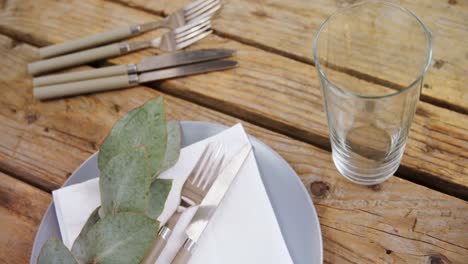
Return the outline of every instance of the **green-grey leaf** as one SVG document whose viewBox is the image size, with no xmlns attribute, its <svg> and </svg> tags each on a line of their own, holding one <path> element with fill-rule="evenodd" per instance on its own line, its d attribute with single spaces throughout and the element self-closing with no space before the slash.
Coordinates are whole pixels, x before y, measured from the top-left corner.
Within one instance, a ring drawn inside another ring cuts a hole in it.
<svg viewBox="0 0 468 264">
<path fill-rule="evenodd" d="M 85 255 L 86 257 L 86 237 L 90 229 L 100 220 L 99 211 L 101 207 L 97 207 L 92 213 L 85 224 L 77 238 L 74 242 L 72 248 L 72 252 L 76 257 L 78 259 L 82 259 Z"/>
<path fill-rule="evenodd" d="M 56 238 L 50 238 L 43 246 L 39 255 L 37 263 L 40 264 L 78 264 L 78 263 L 69 250 L 65 247 L 61 241 Z"/>
<path fill-rule="evenodd" d="M 171 189 L 172 185 L 172 180 L 159 179 L 155 179 L 151 185 L 149 202 L 149 206 L 147 210 L 147 215 L 152 218 L 155 219 L 160 215 L 163 209 L 169 193 Z"/>
<path fill-rule="evenodd" d="M 149 191 L 151 184 L 152 177 L 148 170 L 149 163 L 146 153 L 145 148 L 135 148 L 133 150 L 119 154 L 111 159 L 106 167 L 101 172 L 99 183 L 100 187 L 101 203 L 105 216 L 116 213 L 128 211 L 137 212 L 145 212 L 149 201 Z"/>
<path fill-rule="evenodd" d="M 79 256 L 78 260 L 82 263 L 92 263 L 111 264 L 126 263 L 124 264 L 140 263 L 140 262 L 151 245 L 157 234 L 159 227 L 159 223 L 143 214 L 126 212 L 114 215 L 110 215 L 105 217 L 96 223 L 89 231 L 86 235 L 84 241 L 86 255 Z"/>
<path fill-rule="evenodd" d="M 179 122 L 175 121 L 169 121 L 167 124 L 167 144 L 165 153 L 164 158 L 160 167 L 158 171 L 154 176 L 156 177 L 162 172 L 170 168 L 175 165 L 179 158 L 181 145 L 181 127 Z"/>
<path fill-rule="evenodd" d="M 150 171 L 152 176 L 157 173 L 165 154 L 167 138 L 166 121 L 163 99 L 159 97 L 149 101 L 140 107 L 135 109 L 118 121 L 102 145 L 98 157 L 98 164 L 100 171 L 104 170 L 112 158 L 120 154 L 136 147 L 143 147 L 147 149 L 148 157 L 150 161 Z"/>
</svg>

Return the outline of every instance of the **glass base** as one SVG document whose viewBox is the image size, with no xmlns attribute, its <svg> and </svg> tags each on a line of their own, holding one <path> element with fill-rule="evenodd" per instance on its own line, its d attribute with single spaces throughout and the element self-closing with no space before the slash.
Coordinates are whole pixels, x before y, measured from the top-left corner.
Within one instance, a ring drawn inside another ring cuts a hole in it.
<svg viewBox="0 0 468 264">
<path fill-rule="evenodd" d="M 348 164 L 348 165 L 342 162 L 342 158 L 338 157 L 335 151 L 332 151 L 332 155 L 335 166 L 342 176 L 351 181 L 358 184 L 365 185 L 373 185 L 378 184 L 383 182 L 389 178 L 395 173 L 398 168 L 400 164 L 400 159 L 398 159 L 392 164 L 388 164 L 380 168 L 358 168 Z"/>
</svg>

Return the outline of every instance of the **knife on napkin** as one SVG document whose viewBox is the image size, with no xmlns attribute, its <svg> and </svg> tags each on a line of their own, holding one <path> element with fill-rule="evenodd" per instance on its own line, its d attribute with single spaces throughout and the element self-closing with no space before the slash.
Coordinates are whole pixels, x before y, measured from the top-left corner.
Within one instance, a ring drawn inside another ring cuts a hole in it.
<svg viewBox="0 0 468 264">
<path fill-rule="evenodd" d="M 188 238 L 172 262 L 174 264 L 186 264 L 189 260 L 198 240 L 208 224 L 212 215 L 213 215 L 224 196 L 238 172 L 251 150 L 251 145 L 249 144 L 241 148 L 239 153 L 231 161 L 223 171 L 219 175 L 202 201 L 197 210 L 189 225 L 186 229 L 186 233 Z"/>
<path fill-rule="evenodd" d="M 179 216 L 177 212 L 171 212 L 172 208 L 169 206 L 165 206 L 163 211 L 159 217 L 158 216 L 158 221 L 160 221 L 162 226 L 158 234 L 157 238 L 151 247 L 144 259 L 141 263 L 149 263 L 153 264 L 159 257 L 172 233 L 172 229 L 175 225 Z M 213 192 L 213 187 L 221 184 L 218 180 L 220 176 L 226 175 L 224 180 L 220 179 L 221 183 L 225 183 L 227 179 L 231 179 L 235 177 L 241 168 L 249 153 L 250 153 L 251 147 L 250 142 L 240 149 L 230 161 L 228 165 L 221 171 L 219 175 L 215 175 L 216 179 L 213 184 L 206 193 L 205 197 L 211 192 Z M 201 200 L 195 201 L 197 206 L 203 203 L 204 196 Z M 184 191 L 183 190 L 177 195 L 184 195 Z M 218 192 L 222 192 L 222 188 L 218 187 Z M 229 185 L 230 182 L 225 184 Z"/>
<path fill-rule="evenodd" d="M 206 61 L 226 58 L 231 56 L 234 54 L 234 50 L 224 49 L 203 49 L 201 50 L 187 51 L 147 57 L 142 59 L 138 64 L 133 64 L 110 66 L 96 69 L 60 74 L 48 75 L 48 76 L 33 78 L 33 86 L 35 87 L 46 86 L 55 84 L 73 82 L 119 75 L 132 74 L 172 67 Z"/>
<path fill-rule="evenodd" d="M 214 60 L 212 61 L 204 62 L 175 67 L 135 74 L 125 74 L 108 77 L 75 82 L 63 83 L 39 87 L 34 87 L 33 92 L 34 98 L 41 100 L 50 99 L 54 98 L 81 94 L 133 87 L 143 83 L 167 79 L 177 77 L 228 69 L 236 67 L 239 64 L 235 61 L 229 60 Z"/>
</svg>

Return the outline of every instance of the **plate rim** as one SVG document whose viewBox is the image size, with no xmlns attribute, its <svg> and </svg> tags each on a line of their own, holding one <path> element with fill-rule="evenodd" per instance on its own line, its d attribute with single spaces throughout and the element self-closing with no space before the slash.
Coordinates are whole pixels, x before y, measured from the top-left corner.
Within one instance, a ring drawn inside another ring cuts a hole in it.
<svg viewBox="0 0 468 264">
<path fill-rule="evenodd" d="M 315 228 L 318 233 L 318 240 L 320 252 L 320 256 L 319 257 L 320 263 L 323 263 L 323 238 L 318 215 L 312 200 L 300 178 L 295 171 L 285 159 L 278 153 L 268 145 L 262 141 L 251 135 L 246 132 L 248 136 L 249 140 L 253 141 L 257 144 L 268 150 L 273 155 L 284 163 L 285 167 L 289 170 L 291 174 L 295 176 L 295 183 L 300 186 L 303 195 L 313 213 L 313 218 L 315 218 Z M 38 246 L 39 235 L 40 231 L 43 226 L 44 222 L 49 218 L 51 210 L 55 210 L 54 206 L 53 199 L 52 199 L 48 207 L 44 213 L 39 225 L 36 231 L 35 237 L 31 251 L 30 260 L 30 264 L 35 263 L 33 257 L 33 253 L 37 251 L 36 247 Z M 61 187 L 68 186 L 72 180 L 73 176 L 92 159 L 98 154 L 99 150 L 92 154 L 79 165 L 70 175 Z M 212 126 L 220 128 L 224 130 L 229 128 L 229 126 L 223 125 L 218 123 L 214 123 L 205 121 L 178 121 L 182 124 L 188 124 L 203 125 Z M 285 243 L 289 250 L 290 250 L 286 242 Z M 270 201 L 272 199 L 269 197 Z"/>
</svg>

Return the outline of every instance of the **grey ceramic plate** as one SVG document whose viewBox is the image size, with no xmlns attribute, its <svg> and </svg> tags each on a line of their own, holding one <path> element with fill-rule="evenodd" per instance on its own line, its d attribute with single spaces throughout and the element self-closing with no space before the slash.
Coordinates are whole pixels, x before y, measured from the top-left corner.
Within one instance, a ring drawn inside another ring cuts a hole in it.
<svg viewBox="0 0 468 264">
<path fill-rule="evenodd" d="M 322 240 L 319 221 L 311 199 L 296 173 L 282 157 L 265 144 L 253 137 L 250 137 L 262 179 L 264 183 L 289 250 L 295 264 L 314 264 L 323 262 Z M 34 243 L 30 263 L 35 264 L 42 245 L 52 236 L 61 237 L 54 207 L 52 203 L 47 210 L 38 229 Z M 182 122 L 183 146 L 186 146 L 216 134 L 224 130 L 225 126 L 203 122 Z M 98 176 L 97 156 L 95 153 L 79 167 L 63 185 L 66 186 L 82 182 Z"/>
</svg>

